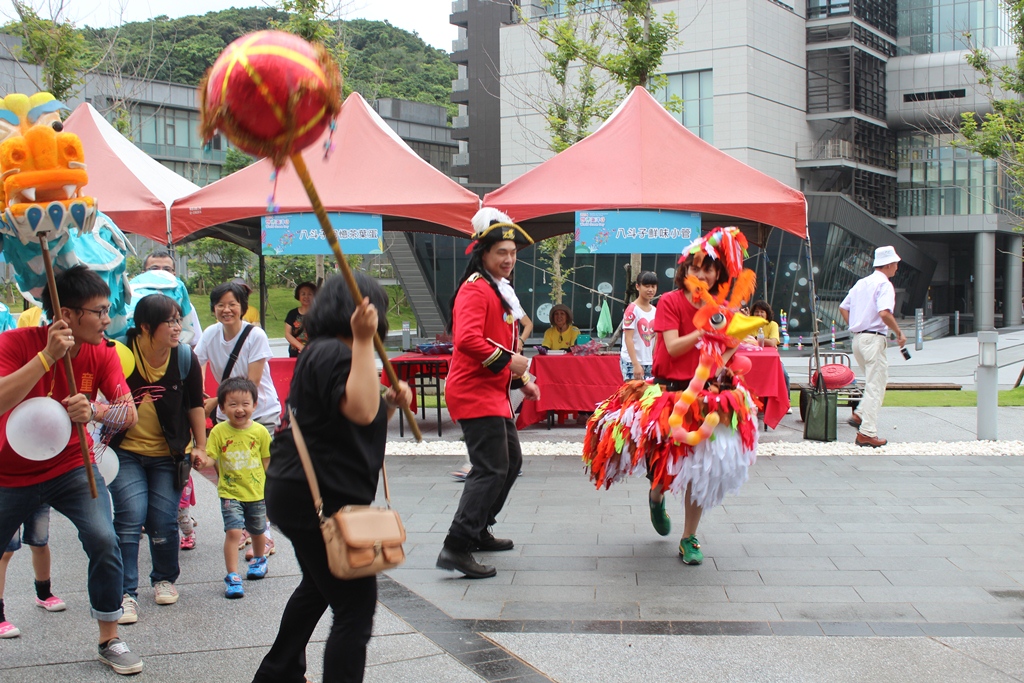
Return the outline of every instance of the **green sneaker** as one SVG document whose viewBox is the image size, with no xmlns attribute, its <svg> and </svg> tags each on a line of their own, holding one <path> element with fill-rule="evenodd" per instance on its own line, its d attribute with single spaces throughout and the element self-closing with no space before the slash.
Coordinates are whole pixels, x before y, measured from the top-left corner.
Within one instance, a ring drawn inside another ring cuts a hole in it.
<svg viewBox="0 0 1024 683">
<path fill-rule="evenodd" d="M 666 536 L 671 532 L 671 521 L 665 509 L 665 498 L 663 497 L 661 501 L 657 503 L 649 498 L 649 502 L 651 521 L 653 526 L 659 535 Z"/>
<path fill-rule="evenodd" d="M 700 549 L 700 544 L 695 534 L 681 539 L 679 546 L 679 553 L 682 557 L 685 564 L 690 565 L 698 565 L 702 563 L 703 559 L 703 555 Z"/>
</svg>

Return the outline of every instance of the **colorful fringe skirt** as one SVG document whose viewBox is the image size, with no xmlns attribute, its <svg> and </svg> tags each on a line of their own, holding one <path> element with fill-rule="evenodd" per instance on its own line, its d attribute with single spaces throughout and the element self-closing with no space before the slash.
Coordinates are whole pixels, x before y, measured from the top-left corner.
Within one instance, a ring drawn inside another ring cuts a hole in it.
<svg viewBox="0 0 1024 683">
<path fill-rule="evenodd" d="M 747 479 L 748 468 L 755 462 L 758 439 L 757 404 L 742 383 L 727 389 L 708 388 L 697 393 L 696 398 L 682 413 L 681 430 L 690 435 L 700 431 L 710 413 L 717 413 L 720 421 L 707 436 L 692 446 L 674 438 L 670 419 L 684 392 L 667 391 L 661 385 L 636 380 L 625 383 L 617 392 L 598 407 L 588 422 L 584 444 L 583 459 L 596 488 L 607 488 L 626 476 L 648 473 L 652 485 L 682 495 L 689 487 L 692 501 L 706 510 L 721 503 L 727 493 L 735 493 Z"/>
</svg>

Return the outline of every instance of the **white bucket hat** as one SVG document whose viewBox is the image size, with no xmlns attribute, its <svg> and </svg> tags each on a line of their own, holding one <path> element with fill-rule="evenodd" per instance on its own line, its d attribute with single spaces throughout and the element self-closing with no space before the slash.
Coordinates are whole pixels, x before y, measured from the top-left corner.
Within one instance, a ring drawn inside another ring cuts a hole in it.
<svg viewBox="0 0 1024 683">
<path fill-rule="evenodd" d="M 873 267 L 875 268 L 884 266 L 901 261 L 893 246 L 882 246 L 877 248 L 876 247 Z"/>
</svg>

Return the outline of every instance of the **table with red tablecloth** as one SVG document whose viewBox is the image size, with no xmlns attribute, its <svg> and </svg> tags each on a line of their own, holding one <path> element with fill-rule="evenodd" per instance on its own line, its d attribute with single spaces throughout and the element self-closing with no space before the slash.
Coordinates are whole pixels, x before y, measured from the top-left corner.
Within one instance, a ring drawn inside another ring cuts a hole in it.
<svg viewBox="0 0 1024 683">
<path fill-rule="evenodd" d="M 519 429 L 541 422 L 552 412 L 592 412 L 596 406 L 611 396 L 623 384 L 619 355 L 561 356 L 539 355 L 533 358 L 530 371 L 534 376 L 542 393 L 539 401 L 524 401 L 516 423 Z M 790 407 L 788 386 L 785 381 L 780 355 L 776 349 L 768 347 L 759 350 L 751 349 L 738 350 L 736 355 L 743 355 L 751 361 L 751 368 L 745 379 L 750 392 L 761 399 L 764 406 L 764 420 L 767 427 L 775 428 Z"/>
<path fill-rule="evenodd" d="M 790 408 L 790 399 L 789 388 L 786 382 L 781 359 L 777 349 L 771 347 L 759 348 L 751 348 L 743 347 L 734 355 L 747 357 L 751 363 L 751 369 L 745 377 L 745 383 L 751 394 L 760 399 L 764 407 L 764 422 L 767 427 L 775 428 Z"/>
<path fill-rule="evenodd" d="M 411 351 L 389 359 L 398 379 L 407 382 L 412 390 L 411 412 L 415 413 L 417 409 L 417 394 L 419 394 L 419 403 L 422 407 L 422 416 L 426 419 L 426 406 L 424 400 L 426 388 L 435 388 L 437 399 L 436 406 L 439 437 L 442 433 L 441 405 L 443 396 L 443 381 L 448 375 L 452 354 L 425 354 Z M 404 435 L 404 416 L 399 410 L 399 421 L 400 435 Z M 382 374 L 381 383 L 389 387 L 390 382 L 386 374 Z"/>
<path fill-rule="evenodd" d="M 290 392 L 290 385 L 294 372 L 297 358 L 272 358 L 268 360 L 270 376 L 276 390 L 283 412 L 285 404 Z M 204 391 L 208 396 L 216 397 L 219 382 L 213 375 L 209 364 L 206 364 L 204 379 Z"/>
<path fill-rule="evenodd" d="M 565 355 L 540 355 L 533 357 L 530 372 L 534 377 L 541 394 L 540 401 L 524 400 L 516 424 L 519 429 L 541 422 L 551 412 L 591 412 L 602 402 L 614 393 L 623 383 L 618 354 L 581 356 Z"/>
</svg>

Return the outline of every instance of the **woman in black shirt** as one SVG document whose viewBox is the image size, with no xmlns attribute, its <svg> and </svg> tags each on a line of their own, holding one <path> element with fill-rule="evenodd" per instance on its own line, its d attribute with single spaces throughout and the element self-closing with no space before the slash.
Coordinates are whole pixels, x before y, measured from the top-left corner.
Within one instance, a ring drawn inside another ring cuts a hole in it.
<svg viewBox="0 0 1024 683">
<path fill-rule="evenodd" d="M 387 422 L 397 406 L 410 404 L 411 391 L 405 382 L 382 396 L 374 358 L 373 333 L 387 334 L 387 319 L 377 311 L 387 311 L 388 297 L 378 283 L 361 273 L 355 277 L 366 298 L 356 307 L 343 277 L 328 278 L 304 320 L 310 340 L 297 361 L 288 401 L 305 439 L 322 494 L 325 515 L 331 515 L 345 505 L 369 505 L 375 496 L 387 438 Z M 272 446 L 265 493 L 268 515 L 291 541 L 304 576 L 285 607 L 276 641 L 257 671 L 253 683 L 303 683 L 306 666 L 305 648 L 326 607 L 332 607 L 334 619 L 324 652 L 323 683 L 361 682 L 377 597 L 376 576 L 340 581 L 330 573 L 324 544 L 308 483 L 295 447 L 289 423 L 280 429 Z"/>
<path fill-rule="evenodd" d="M 303 321 L 313 303 L 317 290 L 316 284 L 310 282 L 302 282 L 295 288 L 294 297 L 300 304 L 298 308 L 292 309 L 287 313 L 285 321 L 285 337 L 289 344 L 289 357 L 296 358 L 308 341 L 308 334 Z"/>
</svg>

